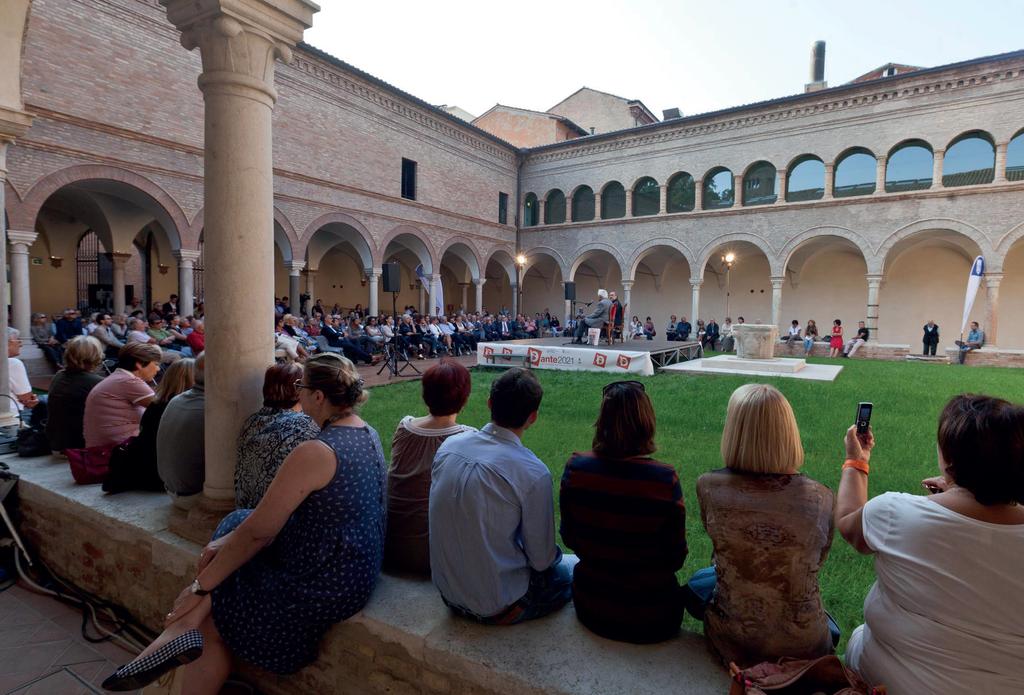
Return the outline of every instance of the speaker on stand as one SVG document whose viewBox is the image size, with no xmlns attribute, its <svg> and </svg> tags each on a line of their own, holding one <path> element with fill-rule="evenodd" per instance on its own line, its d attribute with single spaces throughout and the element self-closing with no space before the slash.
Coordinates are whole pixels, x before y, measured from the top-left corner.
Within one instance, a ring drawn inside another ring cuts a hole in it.
<svg viewBox="0 0 1024 695">
<path fill-rule="evenodd" d="M 383 291 L 392 293 L 392 316 L 395 322 L 394 333 L 391 348 L 391 354 L 378 371 L 379 376 L 386 368 L 389 372 L 389 378 L 400 376 L 405 369 L 410 368 L 419 375 L 419 371 L 405 356 L 400 360 L 405 364 L 399 365 L 399 342 L 397 308 L 397 296 L 401 289 L 401 280 L 400 267 L 397 262 L 383 264 L 382 271 Z"/>
</svg>

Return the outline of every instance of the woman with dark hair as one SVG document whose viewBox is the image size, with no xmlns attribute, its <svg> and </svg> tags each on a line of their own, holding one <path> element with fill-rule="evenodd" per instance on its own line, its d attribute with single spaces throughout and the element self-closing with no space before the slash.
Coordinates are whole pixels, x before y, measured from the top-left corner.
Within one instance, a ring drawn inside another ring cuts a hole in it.
<svg viewBox="0 0 1024 695">
<path fill-rule="evenodd" d="M 159 371 L 163 353 L 157 345 L 137 342 L 130 342 L 120 350 L 116 370 L 90 391 L 86 399 L 83 420 L 83 432 L 86 447 L 115 445 L 138 435 L 141 418 L 146 408 L 154 398 L 154 392 L 150 385 Z"/>
<path fill-rule="evenodd" d="M 423 417 L 406 416 L 400 421 L 392 440 L 391 463 L 388 475 L 388 525 L 384 561 L 386 569 L 430 575 L 430 564 L 428 522 L 428 508 L 432 466 L 435 453 L 446 439 L 474 428 L 456 423 L 456 419 L 468 400 L 471 389 L 471 378 L 467 368 L 446 357 L 425 371 L 421 380 L 423 401 L 427 406 L 429 414 Z"/>
<path fill-rule="evenodd" d="M 303 366 L 303 376 L 295 383 L 303 411 L 322 426 L 318 439 L 300 444 L 288 456 L 255 510 L 235 510 L 221 522 L 211 543 L 199 554 L 197 578 L 181 592 L 166 620 L 164 632 L 135 659 L 119 669 L 102 684 L 108 690 L 137 690 L 179 665 L 186 664 L 181 692 L 197 695 L 218 693 L 230 672 L 233 658 L 240 658 L 275 674 L 291 674 L 316 659 L 322 635 L 335 623 L 363 609 L 380 573 L 385 531 L 386 475 L 383 452 L 377 433 L 355 411 L 368 397 L 353 363 L 341 356 L 329 353 L 312 357 Z"/>
<path fill-rule="evenodd" d="M 273 365 L 266 370 L 263 385 L 263 407 L 247 419 L 238 438 L 238 449 L 235 478 L 236 507 L 243 509 L 256 508 L 284 461 L 294 448 L 303 442 L 316 438 L 321 429 L 301 410 L 296 382 L 301 379 L 303 371 L 300 365 L 293 362 Z"/>
<path fill-rule="evenodd" d="M 678 632 L 684 609 L 681 591 L 675 575 L 686 559 L 685 508 L 678 475 L 670 465 L 654 460 L 655 412 L 642 383 L 637 381 L 614 382 L 605 386 L 591 451 L 573 454 L 564 468 L 560 497 L 562 539 L 580 558 L 573 577 L 573 596 L 577 617 L 589 629 L 606 638 L 637 643 L 650 643 L 669 639 Z"/>
<path fill-rule="evenodd" d="M 834 319 L 831 331 L 830 346 L 830 358 L 838 358 L 842 353 L 843 347 L 844 345 L 842 323 L 840 319 Z"/>
<path fill-rule="evenodd" d="M 858 435 L 854 425 L 846 432 L 846 450 L 835 513 L 836 525 L 844 539 L 860 553 L 874 555 L 876 581 L 864 602 L 865 623 L 853 632 L 846 648 L 846 661 L 872 684 L 884 684 L 890 693 L 1024 693 L 1021 659 L 1024 654 L 1024 573 L 1020 572 L 1024 548 L 1024 407 L 981 394 L 954 396 L 939 417 L 937 443 L 939 476 L 922 481 L 930 496 L 887 492 L 868 500 L 869 463 L 876 443 L 872 431 Z"/>
</svg>

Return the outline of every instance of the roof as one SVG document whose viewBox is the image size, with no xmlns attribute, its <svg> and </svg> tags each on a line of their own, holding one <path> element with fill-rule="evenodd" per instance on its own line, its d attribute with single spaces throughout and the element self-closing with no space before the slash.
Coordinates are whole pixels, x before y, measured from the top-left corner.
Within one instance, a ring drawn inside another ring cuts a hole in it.
<svg viewBox="0 0 1024 695">
<path fill-rule="evenodd" d="M 1010 52 L 981 57 L 931 68 L 924 68 L 914 71 L 857 83 L 849 83 L 808 93 L 803 93 L 711 111 L 675 119 L 614 131 L 591 135 L 587 139 L 587 143 L 614 138 L 626 133 L 646 132 L 664 128 L 675 128 L 681 125 L 761 109 L 766 107 L 817 101 L 828 95 L 837 96 L 858 90 L 868 84 L 894 84 L 904 80 L 941 72 L 1008 60 L 1024 60 L 1024 49 Z M 527 154 L 566 146 L 567 143 L 579 144 L 572 140 L 529 148 Z"/>
<path fill-rule="evenodd" d="M 555 120 L 563 123 L 581 135 L 589 135 L 589 131 L 583 128 L 568 118 L 564 116 L 517 107 L 497 103 L 492 107 L 479 116 L 473 119 L 474 124 L 485 116 L 498 109 L 510 110 L 543 117 Z"/>
<path fill-rule="evenodd" d="M 901 74 L 923 70 L 923 67 L 889 62 L 875 69 L 863 74 L 852 80 L 847 84 L 859 83 L 876 79 L 884 75 L 886 71 L 892 68 L 896 69 L 896 74 Z"/>
<path fill-rule="evenodd" d="M 622 101 L 628 106 L 637 105 L 643 108 L 646 113 L 655 121 L 659 120 L 641 100 L 629 99 L 607 92 L 583 86 L 550 108 L 547 112 L 550 112 L 581 92 L 588 91 L 613 97 Z"/>
</svg>

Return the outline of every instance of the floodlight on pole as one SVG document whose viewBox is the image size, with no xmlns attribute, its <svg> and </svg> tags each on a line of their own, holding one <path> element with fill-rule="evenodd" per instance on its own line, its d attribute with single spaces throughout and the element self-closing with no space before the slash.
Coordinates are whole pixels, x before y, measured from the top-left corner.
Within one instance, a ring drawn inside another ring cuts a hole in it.
<svg viewBox="0 0 1024 695">
<path fill-rule="evenodd" d="M 731 270 L 736 260 L 736 254 L 730 251 L 720 258 L 725 266 L 727 279 L 726 296 L 726 308 L 725 312 L 727 317 L 730 317 L 731 278 Z"/>
<path fill-rule="evenodd" d="M 518 253 L 515 258 L 516 274 L 516 309 L 515 313 L 522 313 L 522 273 L 528 258 L 522 253 Z"/>
</svg>

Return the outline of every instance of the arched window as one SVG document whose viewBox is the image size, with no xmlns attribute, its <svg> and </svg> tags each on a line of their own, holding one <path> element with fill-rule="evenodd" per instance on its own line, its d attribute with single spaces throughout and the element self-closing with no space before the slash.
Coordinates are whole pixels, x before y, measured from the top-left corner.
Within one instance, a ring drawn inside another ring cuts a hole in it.
<svg viewBox="0 0 1024 695">
<path fill-rule="evenodd" d="M 734 202 L 734 180 L 732 172 L 725 168 L 717 168 L 708 173 L 704 178 L 702 196 L 703 209 L 717 209 L 733 207 Z"/>
<path fill-rule="evenodd" d="M 887 161 L 885 185 L 886 192 L 903 192 L 927 189 L 931 187 L 933 170 L 933 154 L 930 146 L 926 142 L 919 140 L 913 140 L 901 144 L 890 153 Z"/>
<path fill-rule="evenodd" d="M 614 181 L 607 184 L 602 191 L 601 198 L 601 218 L 605 219 L 620 218 L 625 216 L 625 190 L 621 183 Z"/>
<path fill-rule="evenodd" d="M 876 186 L 877 160 L 871 152 L 862 148 L 854 148 L 841 155 L 836 161 L 834 172 L 833 196 L 838 198 L 871 194 L 875 192 Z"/>
<path fill-rule="evenodd" d="M 943 161 L 942 184 L 948 187 L 990 183 L 994 180 L 995 168 L 995 148 L 990 136 L 986 133 L 976 131 L 959 137 L 947 148 Z"/>
<path fill-rule="evenodd" d="M 595 213 L 595 197 L 592 189 L 588 186 L 580 186 L 573 195 L 571 206 L 571 218 L 573 222 L 590 221 L 594 219 Z"/>
<path fill-rule="evenodd" d="M 811 155 L 804 155 L 796 160 L 791 164 L 787 174 L 785 198 L 786 202 L 797 202 L 821 199 L 824 195 L 825 175 L 824 163 L 818 157 Z"/>
<path fill-rule="evenodd" d="M 666 193 L 667 197 L 666 208 L 668 213 L 693 211 L 695 204 L 695 186 L 693 177 L 688 172 L 679 172 L 669 179 Z"/>
<path fill-rule="evenodd" d="M 539 221 L 538 216 L 539 212 L 538 197 L 532 192 L 525 195 L 524 206 L 524 226 L 537 226 Z"/>
<path fill-rule="evenodd" d="M 771 163 L 762 161 L 756 163 L 749 167 L 743 179 L 743 185 L 742 206 L 750 206 L 771 204 L 777 201 L 776 186 L 777 169 Z"/>
<path fill-rule="evenodd" d="M 560 224 L 565 222 L 566 216 L 566 202 L 565 197 L 561 190 L 557 189 L 553 189 L 547 193 L 544 217 L 544 224 Z"/>
<path fill-rule="evenodd" d="M 644 177 L 635 184 L 632 194 L 632 212 L 633 216 L 642 216 L 659 214 L 660 206 L 660 187 L 655 179 L 648 177 Z"/>
<path fill-rule="evenodd" d="M 1024 129 L 1016 134 L 1007 147 L 1006 164 L 1006 179 L 1012 181 L 1017 181 L 1024 180 Z"/>
</svg>

